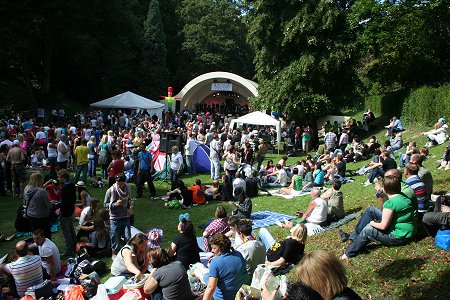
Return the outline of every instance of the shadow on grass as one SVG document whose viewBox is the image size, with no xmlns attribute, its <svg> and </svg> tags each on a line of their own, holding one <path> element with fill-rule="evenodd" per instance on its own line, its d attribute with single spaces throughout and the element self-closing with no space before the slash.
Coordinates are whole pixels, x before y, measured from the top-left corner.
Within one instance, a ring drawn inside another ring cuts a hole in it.
<svg viewBox="0 0 450 300">
<path fill-rule="evenodd" d="M 356 207 L 355 207 L 345 211 L 347 212 L 345 213 L 349 214 L 361 211 L 362 209 L 362 207 L 360 206 Z"/>
<path fill-rule="evenodd" d="M 390 279 L 398 279 L 407 278 L 411 276 L 412 272 L 420 268 L 420 266 L 424 264 L 427 260 L 420 258 L 415 258 L 413 259 L 405 259 L 395 260 L 387 264 L 381 268 L 376 271 L 381 278 Z"/>
<path fill-rule="evenodd" d="M 442 272 L 438 274 L 437 279 L 432 281 L 414 282 L 406 286 L 403 291 L 402 296 L 397 299 L 404 300 L 408 300 L 431 299 L 450 299 L 450 290 L 448 287 L 448 282 L 450 282 L 450 269 L 448 268 Z"/>
</svg>

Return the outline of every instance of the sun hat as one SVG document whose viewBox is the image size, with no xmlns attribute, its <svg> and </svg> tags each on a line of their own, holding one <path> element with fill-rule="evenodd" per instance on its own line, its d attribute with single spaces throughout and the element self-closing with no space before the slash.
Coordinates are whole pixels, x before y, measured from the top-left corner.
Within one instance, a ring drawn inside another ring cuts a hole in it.
<svg viewBox="0 0 450 300">
<path fill-rule="evenodd" d="M 74 185 L 77 187 L 86 187 L 85 183 L 83 181 L 79 181 Z"/>
</svg>

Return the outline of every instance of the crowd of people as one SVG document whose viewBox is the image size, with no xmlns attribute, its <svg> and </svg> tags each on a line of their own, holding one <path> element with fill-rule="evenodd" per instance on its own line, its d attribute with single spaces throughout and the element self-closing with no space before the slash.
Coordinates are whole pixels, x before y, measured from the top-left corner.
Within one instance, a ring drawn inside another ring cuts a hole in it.
<svg viewBox="0 0 450 300">
<path fill-rule="evenodd" d="M 308 152 L 314 148 L 318 151 L 292 164 L 288 164 L 289 156 L 283 156 L 277 164 L 265 157 L 276 137 L 276 129 L 264 126 L 230 129 L 231 114 L 225 115 L 220 107 L 216 111 L 204 106 L 204 113 L 164 111 L 160 117 L 143 112 L 129 114 L 121 111 L 77 113 L 71 120 L 61 111 L 52 114 L 51 124 L 16 114 L 8 117 L 0 128 L 0 196 L 9 193 L 23 201 L 23 206 L 17 215 L 16 230 L 33 232 L 33 243 L 18 242 L 16 246 L 18 260 L 0 269 L 14 277 L 18 295 L 22 296 L 27 287 L 46 278 L 54 280 L 61 269 L 60 251 L 52 241 L 51 223 L 59 219 L 65 243 L 64 258 L 75 255 L 78 242 L 87 238 L 84 248 L 93 256 L 112 257 L 111 273 L 139 279 L 153 266 L 144 289 L 156 299 L 190 299 L 191 294 L 186 272 L 190 265 L 200 261 L 199 251 L 211 251 L 216 257 L 209 262 L 209 271 L 205 278 L 206 288 L 203 299 L 233 299 L 242 284 L 249 284 L 255 268 L 260 264 L 281 268 L 296 264 L 297 283 L 290 287 L 289 298 L 296 293 L 309 293 L 318 299 L 361 299 L 347 285 L 345 269 L 337 258 L 323 250 L 304 254 L 308 223 L 322 226 L 345 217 L 344 196 L 340 190 L 343 183 L 348 182 L 347 164 L 368 159 L 372 161 L 359 172 L 368 176 L 365 186 L 374 184 L 379 207 L 369 207 L 358 222 L 353 233 L 338 232 L 342 241 L 351 241 L 341 259 L 353 258 L 372 240 L 388 245 L 405 243 L 416 235 L 418 220 L 430 226 L 448 227 L 449 207 L 445 197 L 432 207 L 433 180 L 430 172 L 421 165 L 428 153 L 426 147 L 419 151 L 415 142 L 411 141 L 403 154 L 402 124 L 395 116 L 386 128 L 389 139 L 381 145 L 373 135 L 366 144 L 359 136 L 376 118 L 369 109 L 360 125 L 353 119 L 342 125 L 326 123 L 322 129 L 324 143 L 318 143 L 313 127 L 291 125 L 283 134 L 285 145 L 293 144 L 293 149 Z M 203 230 L 201 246 L 197 242 L 190 214 L 181 214 L 177 224 L 178 236 L 171 242 L 168 252 L 156 246 L 150 250 L 148 236 L 141 233 L 132 236 L 130 227 L 134 224 L 133 199 L 143 197 L 146 182 L 150 199 L 174 200 L 185 208 L 217 200 L 233 201 L 235 209 L 229 214 L 223 206 L 217 206 L 214 220 Z M 298 223 L 277 221 L 278 226 L 290 229 L 290 235 L 277 242 L 264 227 L 257 237 L 252 230 L 252 200 L 260 191 L 296 196 L 308 192 L 312 199 Z M 158 195 L 153 182 L 155 168 L 150 148 L 170 132 L 180 137 L 168 155 L 171 189 L 166 195 Z M 187 186 L 182 179 L 185 174 L 195 174 L 194 155 L 195 141 L 208 145 L 210 152 L 212 186 L 206 186 L 197 178 L 192 186 Z M 427 147 L 445 142 L 448 138 L 448 127 L 444 118 L 439 118 L 434 130 L 424 133 L 429 139 Z M 88 191 L 88 177 L 92 184 L 105 181 L 108 186 L 103 204 Z M 449 169 L 449 143 L 439 168 Z M 38 272 L 37 256 L 27 255 L 28 251 L 38 250 L 43 269 Z M 315 282 L 315 277 L 331 283 L 327 290 Z M 262 299 L 272 299 L 273 294 L 262 288 Z M 28 282 L 21 270 L 34 275 Z M 325 192 L 321 189 L 328 184 L 332 187 Z M 404 168 L 406 177 L 404 181 L 400 168 Z M 329 269 L 320 275 L 316 269 Z M 133 192 L 131 182 L 137 187 Z M 73 179 L 69 171 L 74 171 Z"/>
</svg>

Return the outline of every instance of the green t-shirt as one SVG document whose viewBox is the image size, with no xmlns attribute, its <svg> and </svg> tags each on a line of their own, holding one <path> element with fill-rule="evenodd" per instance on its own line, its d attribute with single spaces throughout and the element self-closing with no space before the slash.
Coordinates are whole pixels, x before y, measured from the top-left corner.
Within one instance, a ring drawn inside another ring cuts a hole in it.
<svg viewBox="0 0 450 300">
<path fill-rule="evenodd" d="M 388 232 L 392 234 L 395 238 L 400 239 L 410 238 L 416 234 L 417 230 L 417 225 L 415 219 L 414 213 L 414 209 L 412 205 L 411 200 L 399 193 L 398 195 L 384 202 L 383 208 L 388 209 L 393 211 L 393 215 L 390 223 L 388 228 Z"/>
<path fill-rule="evenodd" d="M 296 191 L 301 191 L 302 189 L 302 176 L 298 176 L 298 174 L 295 178 L 294 187 L 292 188 Z"/>
<path fill-rule="evenodd" d="M 403 193 L 406 197 L 410 199 L 414 210 L 417 210 L 418 206 L 418 203 L 417 198 L 413 189 L 407 184 L 403 182 L 401 182 L 401 193 Z"/>
</svg>

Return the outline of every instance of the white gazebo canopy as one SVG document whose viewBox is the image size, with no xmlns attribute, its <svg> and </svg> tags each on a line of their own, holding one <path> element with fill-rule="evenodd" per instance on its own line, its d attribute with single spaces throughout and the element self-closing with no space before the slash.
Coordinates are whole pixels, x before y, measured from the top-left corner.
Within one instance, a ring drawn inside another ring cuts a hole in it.
<svg viewBox="0 0 450 300">
<path fill-rule="evenodd" d="M 240 117 L 231 121 L 230 126 L 232 129 L 235 123 L 239 126 L 242 126 L 242 124 L 246 124 L 266 126 L 275 126 L 277 133 L 277 137 L 278 151 L 279 153 L 281 138 L 281 122 L 271 116 L 259 111 L 255 111 Z"/>
<path fill-rule="evenodd" d="M 146 109 L 151 116 L 155 113 L 160 116 L 165 105 L 138 95 L 129 91 L 126 92 L 101 101 L 90 104 L 91 107 L 102 108 L 111 108 L 134 109 Z"/>
</svg>

